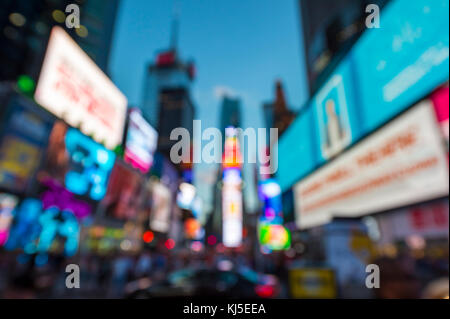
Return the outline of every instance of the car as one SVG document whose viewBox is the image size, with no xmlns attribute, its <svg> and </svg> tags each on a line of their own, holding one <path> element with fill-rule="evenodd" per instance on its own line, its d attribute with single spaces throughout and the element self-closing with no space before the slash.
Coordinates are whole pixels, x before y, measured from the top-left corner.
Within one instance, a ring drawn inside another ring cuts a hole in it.
<svg viewBox="0 0 450 319">
<path fill-rule="evenodd" d="M 277 289 L 274 283 L 261 280 L 262 277 L 248 271 L 244 272 L 235 270 L 201 269 L 183 269 L 170 274 L 163 280 L 153 283 L 148 282 L 148 286 L 143 288 L 140 284 L 129 285 L 130 289 L 127 293 L 127 298 L 132 299 L 137 299 L 177 297 L 184 297 L 188 296 L 193 297 L 224 298 L 266 298 L 275 297 Z"/>
</svg>

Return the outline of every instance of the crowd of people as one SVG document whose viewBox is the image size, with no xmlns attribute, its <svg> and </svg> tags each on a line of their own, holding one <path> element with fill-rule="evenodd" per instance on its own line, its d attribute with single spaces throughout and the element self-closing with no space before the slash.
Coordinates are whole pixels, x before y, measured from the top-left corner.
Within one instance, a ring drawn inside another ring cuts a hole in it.
<svg viewBox="0 0 450 319">
<path fill-rule="evenodd" d="M 186 249 L 174 252 L 145 251 L 139 254 L 133 254 L 125 252 L 115 252 L 106 254 L 90 253 L 80 253 L 70 259 L 57 255 L 48 255 L 44 263 L 40 260 L 41 256 L 23 254 L 3 251 L 0 255 L 0 298 L 121 298 L 126 297 L 127 287 L 130 283 L 143 278 L 156 282 L 163 280 L 172 272 L 183 269 L 198 269 L 203 268 L 214 269 L 228 261 L 235 267 L 245 266 L 251 268 L 250 258 L 242 255 L 217 254 L 213 252 L 206 251 L 199 253 L 195 253 Z M 67 289 L 66 280 L 69 274 L 66 270 L 68 264 L 79 265 L 80 289 Z"/>
</svg>

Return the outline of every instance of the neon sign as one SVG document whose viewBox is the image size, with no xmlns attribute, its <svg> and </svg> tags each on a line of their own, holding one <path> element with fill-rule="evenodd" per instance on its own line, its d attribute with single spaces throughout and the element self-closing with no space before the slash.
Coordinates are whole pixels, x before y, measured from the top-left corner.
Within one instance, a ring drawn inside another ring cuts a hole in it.
<svg viewBox="0 0 450 319">
<path fill-rule="evenodd" d="M 259 224 L 259 233 L 260 243 L 264 246 L 270 250 L 284 250 L 289 248 L 291 244 L 291 236 L 289 230 L 282 225 L 270 224 Z"/>
<path fill-rule="evenodd" d="M 259 187 L 259 195 L 264 204 L 263 207 L 263 213 L 261 217 L 261 221 L 268 222 L 275 224 L 281 224 L 283 220 L 282 209 L 281 189 L 278 183 L 277 183 L 272 179 L 266 179 L 268 180 L 261 181 Z"/>
<path fill-rule="evenodd" d="M 78 195 L 86 195 L 95 200 L 101 200 L 106 193 L 108 180 L 109 175 L 114 165 L 115 159 L 115 154 L 75 129 L 69 129 L 66 134 L 65 143 L 73 165 L 70 171 L 68 171 L 65 177 L 65 185 L 68 190 Z"/>
<path fill-rule="evenodd" d="M 158 134 L 154 128 L 149 124 L 145 120 L 137 110 L 132 110 L 129 115 L 129 121 L 126 142 L 124 160 L 140 170 L 144 173 L 147 173 L 153 164 L 153 154 L 156 149 L 158 137 Z"/>
<path fill-rule="evenodd" d="M 50 179 L 43 182 L 42 184 L 48 188 L 41 196 L 43 207 L 44 210 L 56 207 L 57 208 L 62 211 L 69 211 L 73 213 L 77 218 L 82 219 L 86 217 L 91 214 L 92 208 L 89 204 L 83 201 L 76 199 L 72 193 L 67 190 L 56 181 Z"/>
<path fill-rule="evenodd" d="M 55 206 L 45 209 L 42 202 L 39 199 L 27 198 L 22 203 L 15 211 L 15 219 L 13 227 L 11 229 L 9 238 L 5 245 L 6 249 L 11 250 L 22 248 L 28 254 L 38 253 L 43 254 L 47 253 L 58 236 L 65 239 L 64 246 L 64 254 L 67 256 L 73 256 L 77 251 L 79 243 L 79 237 L 80 227 L 77 219 L 71 211 L 63 210 Z"/>
<path fill-rule="evenodd" d="M 18 197 L 8 194 L 0 193 L 0 246 L 4 245 L 8 238 L 9 234 L 9 230 L 13 217 L 13 211 L 18 201 Z"/>
</svg>

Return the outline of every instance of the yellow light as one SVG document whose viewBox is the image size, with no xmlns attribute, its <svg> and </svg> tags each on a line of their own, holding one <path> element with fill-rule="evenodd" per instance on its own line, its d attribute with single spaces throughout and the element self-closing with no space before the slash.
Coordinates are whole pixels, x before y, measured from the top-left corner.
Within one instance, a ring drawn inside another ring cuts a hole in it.
<svg viewBox="0 0 450 319">
<path fill-rule="evenodd" d="M 65 21 L 66 17 L 65 13 L 60 10 L 55 10 L 52 12 L 52 16 L 55 21 L 59 23 L 63 23 Z"/>
<path fill-rule="evenodd" d="M 12 24 L 18 27 L 22 27 L 26 23 L 26 19 L 22 14 L 18 13 L 12 13 L 9 15 L 9 19 Z"/>
<path fill-rule="evenodd" d="M 87 37 L 88 35 L 88 30 L 85 26 L 81 25 L 80 27 L 75 29 L 78 36 L 82 37 L 83 38 Z"/>
</svg>

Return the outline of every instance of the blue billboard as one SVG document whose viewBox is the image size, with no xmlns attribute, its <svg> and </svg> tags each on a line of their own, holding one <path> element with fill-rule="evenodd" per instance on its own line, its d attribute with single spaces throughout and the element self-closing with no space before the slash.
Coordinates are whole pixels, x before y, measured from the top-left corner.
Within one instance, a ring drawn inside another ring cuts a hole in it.
<svg viewBox="0 0 450 319">
<path fill-rule="evenodd" d="M 311 99 L 279 141 L 278 146 L 278 170 L 276 175 L 283 192 L 324 163 L 332 159 L 350 146 L 375 130 L 428 94 L 434 89 L 448 80 L 449 76 L 449 0 L 412 1 L 402 0 L 393 0 L 381 12 L 380 28 L 367 30 L 330 76 L 328 80 Z"/>
<path fill-rule="evenodd" d="M 283 191 L 290 187 L 294 183 L 305 174 L 314 169 L 317 162 L 316 158 L 315 141 L 314 139 L 316 134 L 314 133 L 315 127 L 313 124 L 313 109 L 309 106 L 302 110 L 301 113 L 291 125 L 284 133 L 278 144 L 278 162 L 277 179 Z"/>
<path fill-rule="evenodd" d="M 334 157 L 347 147 L 360 138 L 362 133 L 360 108 L 358 107 L 358 103 L 355 99 L 355 89 L 350 80 L 353 76 L 351 65 L 349 60 L 343 60 L 329 79 L 317 93 L 312 101 L 312 107 L 314 111 L 313 125 L 316 129 L 311 132 L 315 134 L 315 142 L 318 146 L 316 149 L 317 153 L 318 165 Z"/>
<path fill-rule="evenodd" d="M 15 93 L 13 93 L 6 104 L 3 122 L 0 122 L 0 187 L 12 191 L 20 193 L 25 193 L 29 188 L 32 178 L 39 166 L 47 143 L 53 121 L 53 119 L 25 98 Z"/>
<path fill-rule="evenodd" d="M 100 144 L 97 143 L 90 138 L 84 135 L 76 129 L 70 128 L 67 132 L 65 139 L 66 147 L 71 159 L 71 170 L 66 173 L 65 180 L 65 186 L 71 192 L 78 195 L 85 195 L 94 200 L 101 200 L 106 193 L 109 176 L 115 162 L 115 154 Z"/>
<path fill-rule="evenodd" d="M 350 58 L 354 65 L 355 75 L 354 83 L 359 92 L 361 109 L 363 113 L 363 122 L 365 130 L 369 132 L 375 129 L 409 106 L 413 104 L 448 79 L 449 73 L 449 0 L 414 1 L 398 0 L 391 2 L 381 14 L 381 24 L 379 29 L 371 29 L 365 33 L 352 50 Z"/>
</svg>

